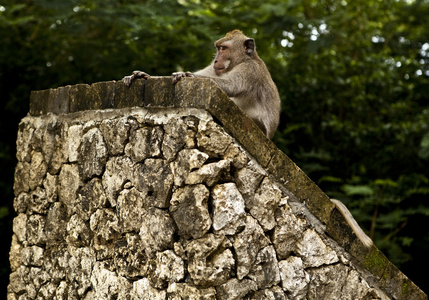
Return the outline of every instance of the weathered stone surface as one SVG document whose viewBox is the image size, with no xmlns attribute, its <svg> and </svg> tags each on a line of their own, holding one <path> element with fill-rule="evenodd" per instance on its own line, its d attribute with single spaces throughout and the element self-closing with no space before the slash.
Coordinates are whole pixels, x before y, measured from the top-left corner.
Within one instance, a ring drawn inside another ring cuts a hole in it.
<svg viewBox="0 0 429 300">
<path fill-rule="evenodd" d="M 318 186 L 308 178 L 308 176 L 288 157 L 280 150 L 276 149 L 267 167 L 268 171 L 272 174 L 289 190 L 299 199 L 306 204 L 314 215 L 320 220 L 325 223 L 328 223 L 331 213 L 335 206 L 330 200 L 328 196 L 322 192 Z"/>
<path fill-rule="evenodd" d="M 9 257 L 10 261 L 10 267 L 12 271 L 13 272 L 14 272 L 22 265 L 21 256 L 22 249 L 22 245 L 18 240 L 17 236 L 14 234 L 12 237 L 12 239 L 10 253 Z"/>
<path fill-rule="evenodd" d="M 161 251 L 173 248 L 174 236 L 176 232 L 176 228 L 173 220 L 167 212 L 163 210 L 153 207 L 148 209 L 144 215 L 143 215 L 141 228 L 139 234 L 144 248 L 146 253 L 149 257 L 153 257 L 156 251 Z"/>
<path fill-rule="evenodd" d="M 272 237 L 272 241 L 276 249 L 277 254 L 279 259 L 283 259 L 287 258 L 292 251 L 294 251 L 297 242 L 301 237 L 304 231 L 306 225 L 306 221 L 301 218 L 297 218 L 293 213 L 291 209 L 287 203 L 281 207 L 277 209 L 275 213 L 276 225 L 273 231 Z"/>
<path fill-rule="evenodd" d="M 13 295 L 14 297 L 16 294 L 16 299 L 18 299 L 18 295 L 27 294 L 27 297 L 29 297 L 33 294 L 35 294 L 35 292 L 34 287 L 33 287 L 28 284 L 29 280 L 28 281 L 29 268 L 25 267 L 26 266 L 21 266 L 21 267 L 10 275 L 10 283 L 8 287 L 8 293 Z"/>
<path fill-rule="evenodd" d="M 72 245 L 76 247 L 89 246 L 93 234 L 89 228 L 89 224 L 82 219 L 76 214 L 72 216 L 67 224 L 66 231 L 67 232 L 66 241 L 69 245 Z"/>
<path fill-rule="evenodd" d="M 350 299 L 370 299 L 374 296 L 372 292 L 368 287 L 367 283 L 365 282 L 358 284 L 357 273 L 341 264 L 337 264 L 332 266 L 326 266 L 315 269 L 311 269 L 308 271 L 310 276 L 308 286 L 308 299 L 343 299 L 346 297 Z M 348 288 L 344 288 L 347 284 Z"/>
<path fill-rule="evenodd" d="M 235 183 L 226 183 L 224 184 L 216 185 L 212 191 L 213 219 L 213 228 L 216 234 L 232 235 L 236 233 L 239 227 L 243 227 L 245 215 L 244 206 L 244 200 L 236 187 Z"/>
<path fill-rule="evenodd" d="M 196 171 L 190 172 L 186 178 L 185 183 L 191 185 L 195 184 L 204 183 L 210 187 L 219 182 L 230 181 L 230 162 L 226 160 L 221 160 L 221 161 L 204 165 Z"/>
<path fill-rule="evenodd" d="M 218 299 L 233 300 L 239 299 L 243 299 L 246 295 L 257 290 L 257 286 L 255 282 L 249 279 L 238 280 L 234 278 L 229 280 L 225 283 L 218 287 L 217 288 L 217 293 Z"/>
<path fill-rule="evenodd" d="M 282 282 L 281 283 L 283 290 L 289 294 L 292 299 L 306 299 L 308 282 L 310 281 L 310 277 L 308 273 L 304 269 L 302 259 L 298 257 L 294 256 L 290 256 L 287 260 L 283 260 L 279 262 L 279 266 L 280 274 Z"/>
<path fill-rule="evenodd" d="M 113 259 L 118 275 L 128 278 L 133 278 L 142 277 L 147 274 L 148 266 L 148 259 L 143 246 L 139 235 L 134 233 L 127 233 L 124 238 L 116 241 L 114 255 Z"/>
<path fill-rule="evenodd" d="M 167 250 L 163 252 L 157 252 L 154 260 L 150 267 L 149 274 L 149 278 L 153 286 L 157 288 L 162 289 L 167 287 L 168 283 L 173 283 L 181 281 L 184 277 L 185 272 L 183 260 L 179 257 L 171 250 Z"/>
<path fill-rule="evenodd" d="M 78 193 L 78 202 L 76 208 L 77 213 L 85 220 L 88 220 L 93 213 L 98 209 L 107 207 L 109 203 L 102 184 L 102 180 L 98 178 L 94 178 L 83 186 Z"/>
<path fill-rule="evenodd" d="M 212 234 L 208 234 L 202 238 L 191 241 L 186 248 L 188 255 L 189 262 L 188 267 L 188 271 L 193 281 L 196 285 L 207 286 L 218 286 L 226 282 L 230 278 L 232 269 L 235 263 L 232 253 L 229 249 L 224 249 L 225 236 L 216 236 Z"/>
<path fill-rule="evenodd" d="M 62 138 L 63 130 L 62 125 L 57 118 L 52 116 L 49 120 L 42 135 L 42 143 L 41 147 L 44 158 L 48 166 L 48 170 L 53 174 L 57 174 L 61 167 L 62 163 L 65 163 L 66 161 L 62 145 Z"/>
<path fill-rule="evenodd" d="M 104 120 L 100 125 L 100 130 L 102 131 L 105 142 L 110 155 L 119 155 L 124 153 L 124 149 L 126 140 L 128 140 L 129 136 L 129 130 L 131 126 L 128 118 L 123 117 L 119 119 L 108 119 Z"/>
<path fill-rule="evenodd" d="M 52 204 L 49 210 L 46 218 L 45 229 L 47 240 L 47 245 L 53 245 L 64 240 L 67 221 L 67 207 L 63 203 L 57 202 Z"/>
<path fill-rule="evenodd" d="M 65 141 L 64 146 L 65 157 L 67 158 L 70 163 L 74 163 L 78 161 L 79 155 L 79 150 L 83 133 L 83 129 L 82 125 L 76 124 L 78 125 L 73 125 L 69 127 L 68 127 Z"/>
<path fill-rule="evenodd" d="M 289 297 L 288 299 L 282 290 L 279 286 L 274 286 L 273 288 L 267 289 L 262 290 L 255 293 L 254 298 L 256 300 L 285 300 L 290 299 Z"/>
<path fill-rule="evenodd" d="M 13 204 L 14 208 L 17 213 L 25 213 L 27 209 L 27 207 L 30 201 L 30 195 L 27 193 L 20 193 L 19 195 L 14 198 L 14 200 Z"/>
<path fill-rule="evenodd" d="M 46 190 L 40 187 L 37 187 L 30 195 L 27 200 L 27 204 L 28 208 L 29 209 L 34 212 L 40 214 L 46 214 L 50 204 L 47 200 Z"/>
<path fill-rule="evenodd" d="M 225 153 L 224 158 L 225 159 L 231 162 L 232 166 L 238 169 L 244 168 L 248 163 L 250 159 L 249 158 L 246 154 L 237 144 L 233 143 L 234 144 L 230 144 Z"/>
<path fill-rule="evenodd" d="M 137 281 L 134 281 L 133 284 L 131 292 L 131 299 L 137 299 L 158 300 L 167 300 L 166 291 L 162 290 L 161 291 L 155 288 L 150 285 L 150 281 L 146 278 L 144 278 Z"/>
<path fill-rule="evenodd" d="M 59 191 L 58 189 L 59 197 L 59 201 L 63 203 L 67 208 L 69 215 L 71 215 L 73 210 L 77 203 L 77 192 L 81 184 L 81 178 L 79 174 L 78 165 L 71 165 L 67 164 L 63 166 L 59 175 Z"/>
<path fill-rule="evenodd" d="M 106 168 L 102 178 L 102 183 L 111 206 L 115 208 L 116 204 L 118 195 L 121 190 L 126 182 L 133 178 L 133 164 L 130 158 L 126 157 L 113 157 L 108 160 L 106 164 Z"/>
<path fill-rule="evenodd" d="M 296 253 L 302 258 L 304 267 L 318 267 L 324 264 L 331 264 L 335 263 L 339 260 L 337 255 L 330 247 L 325 244 L 317 233 L 313 229 L 309 229 L 304 232 L 302 238 L 298 242 L 296 246 Z"/>
<path fill-rule="evenodd" d="M 45 162 L 43 154 L 39 152 L 36 152 L 32 154 L 32 156 L 30 166 L 31 173 L 30 171 L 28 177 L 28 183 L 30 190 L 34 190 L 37 186 L 40 186 L 43 180 L 48 168 L 47 163 Z"/>
<path fill-rule="evenodd" d="M 43 261 L 44 249 L 40 247 L 36 246 L 30 246 L 32 247 L 27 247 L 23 249 L 22 248 L 21 256 L 21 260 L 24 265 L 29 267 L 33 266 L 40 267 L 43 265 Z"/>
<path fill-rule="evenodd" d="M 162 152 L 164 156 L 168 161 L 172 161 L 176 156 L 179 151 L 185 146 L 186 142 L 186 138 L 187 132 L 186 125 L 181 118 L 176 118 L 168 121 L 168 122 L 164 127 L 164 136 L 162 144 Z"/>
<path fill-rule="evenodd" d="M 209 157 L 209 155 L 200 151 L 196 149 L 184 149 L 179 152 L 176 160 L 171 163 L 171 169 L 173 173 L 174 177 L 174 184 L 177 186 L 183 186 L 190 172 L 200 168 L 205 162 Z"/>
<path fill-rule="evenodd" d="M 277 258 L 276 257 L 276 253 L 273 246 L 268 246 L 260 250 L 252 267 L 248 275 L 252 279 L 256 282 L 259 289 L 269 288 L 274 285 L 277 285 L 280 281 L 280 276 Z"/>
<path fill-rule="evenodd" d="M 232 138 L 223 131 L 215 122 L 212 121 L 205 124 L 200 124 L 199 129 L 197 136 L 197 140 L 198 146 L 204 152 L 208 154 L 212 157 L 220 157 L 224 155 L 229 146 L 233 142 Z"/>
<path fill-rule="evenodd" d="M 151 206 L 162 208 L 167 208 L 169 205 L 173 181 L 173 175 L 169 165 L 164 159 L 154 159 L 150 158 L 145 160 L 143 164 L 138 165 L 134 170 L 133 175 L 133 180 L 137 189 L 143 193 L 146 202 Z"/>
<path fill-rule="evenodd" d="M 31 154 L 32 146 L 31 142 L 30 142 L 35 131 L 35 129 L 30 123 L 23 120 L 22 120 L 19 126 L 20 129 L 17 134 L 16 149 L 16 157 L 19 163 L 20 162 L 25 162 L 29 163 L 31 160 Z"/>
<path fill-rule="evenodd" d="M 195 185 L 193 186 L 187 186 L 177 189 L 172 195 L 170 211 L 173 218 L 178 228 L 179 235 L 185 238 L 189 238 L 191 237 L 195 239 L 202 237 L 210 229 L 212 222 L 209 213 L 208 208 L 209 190 L 203 185 Z"/>
<path fill-rule="evenodd" d="M 83 180 L 87 180 L 95 176 L 100 176 L 104 170 L 108 152 L 101 132 L 98 128 L 93 128 L 83 135 L 82 140 L 79 151 L 79 169 L 82 176 Z M 92 159 L 86 159 L 90 157 Z"/>
<path fill-rule="evenodd" d="M 191 299 L 212 300 L 216 300 L 216 291 L 213 287 L 204 289 L 204 288 L 197 287 L 184 283 L 173 283 L 168 286 L 167 292 L 169 300 L 180 300 Z"/>
<path fill-rule="evenodd" d="M 44 217 L 40 215 L 34 214 L 35 215 L 30 215 L 30 216 L 27 221 L 26 234 L 27 232 L 27 240 L 30 246 L 31 245 L 42 245 L 46 243 L 45 225 L 46 221 Z"/>
<path fill-rule="evenodd" d="M 255 194 L 256 189 L 262 181 L 264 175 L 256 171 L 249 168 L 242 168 L 235 173 L 234 178 L 236 182 L 237 187 L 245 200 L 246 204 L 246 207 L 250 207 L 253 202 Z"/>
<path fill-rule="evenodd" d="M 83 247 L 79 248 L 69 247 L 70 257 L 68 261 L 68 272 L 67 277 L 75 284 L 73 292 L 77 293 L 77 298 L 82 298 L 91 287 L 91 281 L 87 279 L 91 276 L 96 264 L 95 256 L 92 249 L 88 247 Z"/>
<path fill-rule="evenodd" d="M 276 224 L 274 216 L 274 213 L 278 206 L 281 200 L 281 191 L 267 178 L 265 178 L 257 190 L 253 199 L 246 208 L 250 209 L 250 212 L 259 222 L 265 231 L 270 230 L 274 228 Z"/>
<path fill-rule="evenodd" d="M 54 176 L 49 173 L 47 173 L 45 178 L 43 182 L 43 186 L 46 192 L 46 196 L 47 200 L 49 203 L 53 203 L 57 201 L 58 193 L 58 177 Z"/>
<path fill-rule="evenodd" d="M 28 192 L 30 188 L 29 185 L 29 178 L 30 164 L 26 162 L 18 162 L 18 163 L 15 169 L 14 180 L 14 190 L 15 196 L 17 196 L 21 193 L 24 192 Z"/>
<path fill-rule="evenodd" d="M 91 284 L 94 288 L 94 292 L 92 295 L 93 299 L 109 299 L 114 296 L 119 294 L 121 289 L 129 290 L 128 285 L 129 285 L 128 281 L 124 278 L 115 274 L 115 272 L 110 271 L 104 267 L 103 262 L 96 262 L 94 265 L 93 271 L 91 274 L 90 280 Z M 132 291 L 134 293 L 134 286 Z"/>
<path fill-rule="evenodd" d="M 134 232 L 138 232 L 140 228 L 143 221 L 143 217 L 146 213 L 146 209 L 148 205 L 145 201 L 143 193 L 139 192 L 135 187 L 130 189 L 125 189 L 121 191 L 118 197 L 117 204 L 117 212 L 119 225 L 122 233 L 134 231 Z"/>
<path fill-rule="evenodd" d="M 125 148 L 125 154 L 132 158 L 133 162 L 140 162 L 149 157 L 159 157 L 161 154 L 161 146 L 163 135 L 163 131 L 161 127 L 157 126 L 152 128 L 148 127 L 143 127 L 131 132 L 129 139 L 130 141 Z"/>
<path fill-rule="evenodd" d="M 246 221 L 245 229 L 241 232 L 237 234 L 234 243 L 234 248 L 237 255 L 237 278 L 240 280 L 247 276 L 255 262 L 258 254 L 261 249 L 269 245 L 270 241 L 264 234 L 263 230 L 258 223 L 253 217 L 247 216 Z"/>
<path fill-rule="evenodd" d="M 97 243 L 102 244 L 110 243 L 114 239 L 118 238 L 120 230 L 119 228 L 117 214 L 111 209 L 99 209 L 91 216 L 90 221 L 90 227 L 92 231 L 96 233 L 95 235 L 97 239 Z"/>
</svg>

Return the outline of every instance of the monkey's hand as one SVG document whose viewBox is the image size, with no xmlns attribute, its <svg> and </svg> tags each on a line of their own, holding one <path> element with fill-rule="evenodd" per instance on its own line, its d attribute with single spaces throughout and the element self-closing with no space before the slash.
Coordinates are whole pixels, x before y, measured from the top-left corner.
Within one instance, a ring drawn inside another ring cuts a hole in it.
<svg viewBox="0 0 429 300">
<path fill-rule="evenodd" d="M 195 77 L 195 75 L 193 73 L 189 72 L 175 72 L 177 73 L 172 73 L 172 80 L 173 84 L 176 84 L 179 80 L 180 82 L 181 78 L 188 77 Z"/>
<path fill-rule="evenodd" d="M 138 78 L 142 78 L 146 80 L 150 77 L 150 75 L 144 72 L 136 70 L 137 71 L 133 71 L 133 74 L 129 76 L 125 76 L 123 79 L 124 84 L 128 87 L 129 87 L 134 79 Z"/>
</svg>

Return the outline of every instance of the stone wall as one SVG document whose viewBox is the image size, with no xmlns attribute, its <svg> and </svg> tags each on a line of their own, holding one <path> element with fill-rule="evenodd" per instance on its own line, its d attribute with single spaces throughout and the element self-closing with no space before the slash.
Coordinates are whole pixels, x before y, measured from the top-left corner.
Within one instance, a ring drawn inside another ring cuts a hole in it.
<svg viewBox="0 0 429 300">
<path fill-rule="evenodd" d="M 186 80 L 174 87 L 161 77 L 144 82 L 139 81 L 132 90 L 125 90 L 121 82 L 101 83 L 90 86 L 68 87 L 38 92 L 32 94 L 30 115 L 22 120 L 18 131 L 14 205 L 16 212 L 10 257 L 12 272 L 8 289 L 8 299 L 427 299 L 426 295 L 389 262 L 375 247 L 368 249 L 361 244 L 325 195 L 232 104 L 227 115 L 221 106 L 231 105 L 227 97 L 207 80 Z"/>
</svg>

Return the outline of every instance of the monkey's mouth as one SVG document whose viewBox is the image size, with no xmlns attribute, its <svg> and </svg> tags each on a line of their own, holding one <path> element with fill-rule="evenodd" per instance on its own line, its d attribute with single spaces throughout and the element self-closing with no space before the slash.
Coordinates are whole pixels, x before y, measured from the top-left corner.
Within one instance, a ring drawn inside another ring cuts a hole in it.
<svg viewBox="0 0 429 300">
<path fill-rule="evenodd" d="M 218 75 L 224 73 L 225 73 L 226 69 L 227 68 L 223 67 L 221 68 L 213 68 L 215 69 L 215 73 Z"/>
</svg>

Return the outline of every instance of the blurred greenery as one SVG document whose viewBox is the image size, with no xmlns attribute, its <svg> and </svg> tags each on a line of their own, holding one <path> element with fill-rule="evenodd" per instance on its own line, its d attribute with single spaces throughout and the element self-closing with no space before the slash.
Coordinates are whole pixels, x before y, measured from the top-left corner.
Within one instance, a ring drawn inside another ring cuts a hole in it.
<svg viewBox="0 0 429 300">
<path fill-rule="evenodd" d="M 0 4 L 0 135 L 0 159 L 3 170 L 0 175 L 1 202 L 0 207 L 0 236 L 5 242 L 0 253 L 0 282 L 5 293 L 9 272 L 8 259 L 13 213 L 13 177 L 15 162 L 15 140 L 19 120 L 27 114 L 30 91 L 80 83 L 90 83 L 121 78 L 137 68 L 154 75 L 168 75 L 177 70 L 196 70 L 208 64 L 213 56 L 213 42 L 230 30 L 238 28 L 256 39 L 259 55 L 265 60 L 278 87 L 283 103 L 280 127 L 273 140 L 287 154 L 330 196 L 342 200 L 388 258 L 425 291 L 429 292 L 427 278 L 429 243 L 429 36 L 427 21 L 429 14 L 429 0 L 340 0 L 285 0 L 245 1 L 171 0 L 135 1 L 89 0 L 85 1 L 3 0 Z"/>
</svg>

